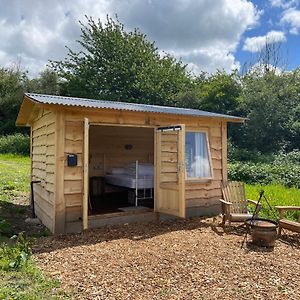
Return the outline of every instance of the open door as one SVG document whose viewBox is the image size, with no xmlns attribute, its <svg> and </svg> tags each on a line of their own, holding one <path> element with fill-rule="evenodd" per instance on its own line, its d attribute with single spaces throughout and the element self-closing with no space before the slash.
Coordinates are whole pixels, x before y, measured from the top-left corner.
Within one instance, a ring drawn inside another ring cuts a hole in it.
<svg viewBox="0 0 300 300">
<path fill-rule="evenodd" d="M 155 203 L 155 211 L 170 215 L 177 216 L 185 219 L 185 125 L 175 125 L 177 126 L 162 127 L 156 128 L 156 147 L 155 151 L 156 161 L 156 183 L 155 190 L 156 188 Z"/>
<path fill-rule="evenodd" d="M 88 228 L 88 201 L 89 193 L 88 189 L 89 183 L 89 173 L 88 175 L 89 167 L 89 122 L 88 118 L 84 118 L 84 131 L 83 152 L 83 206 L 82 204 L 83 210 L 82 209 L 83 217 L 82 216 L 83 223 L 83 230 L 89 229 Z"/>
</svg>

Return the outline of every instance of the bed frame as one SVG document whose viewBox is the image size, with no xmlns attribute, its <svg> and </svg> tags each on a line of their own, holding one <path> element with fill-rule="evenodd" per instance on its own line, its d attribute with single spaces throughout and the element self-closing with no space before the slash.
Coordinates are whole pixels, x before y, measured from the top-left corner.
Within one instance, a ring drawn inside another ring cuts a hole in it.
<svg viewBox="0 0 300 300">
<path fill-rule="evenodd" d="M 137 208 L 139 200 L 153 199 L 153 183 L 151 187 L 149 187 L 149 177 L 147 178 L 147 182 L 145 181 L 141 188 L 141 180 L 146 180 L 146 178 L 142 176 L 139 177 L 139 162 L 140 161 L 136 160 L 135 165 L 135 182 L 134 186 L 131 187 L 125 184 L 123 186 L 122 183 L 112 183 L 109 181 L 107 183 L 126 188 L 130 191 L 133 191 L 134 195 L 134 203 Z"/>
</svg>

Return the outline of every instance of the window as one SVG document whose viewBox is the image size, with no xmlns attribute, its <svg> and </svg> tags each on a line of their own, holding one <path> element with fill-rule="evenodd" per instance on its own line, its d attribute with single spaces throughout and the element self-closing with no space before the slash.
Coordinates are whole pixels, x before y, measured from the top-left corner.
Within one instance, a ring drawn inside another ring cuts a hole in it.
<svg viewBox="0 0 300 300">
<path fill-rule="evenodd" d="M 211 178 L 212 176 L 210 154 L 208 146 L 207 132 L 186 132 L 185 152 L 186 158 L 186 176 L 188 179 L 195 178 Z"/>
</svg>

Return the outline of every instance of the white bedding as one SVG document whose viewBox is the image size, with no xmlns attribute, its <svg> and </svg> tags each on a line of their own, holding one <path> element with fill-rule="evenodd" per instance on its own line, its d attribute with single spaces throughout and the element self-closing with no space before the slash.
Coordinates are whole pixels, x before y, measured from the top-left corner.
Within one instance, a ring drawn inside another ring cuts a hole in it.
<svg viewBox="0 0 300 300">
<path fill-rule="evenodd" d="M 136 186 L 136 179 L 135 175 L 123 174 L 108 174 L 106 175 L 105 176 L 105 182 L 112 185 L 120 186 L 130 188 L 135 188 Z M 151 188 L 153 188 L 153 176 L 142 176 L 138 178 L 138 189 Z"/>
</svg>

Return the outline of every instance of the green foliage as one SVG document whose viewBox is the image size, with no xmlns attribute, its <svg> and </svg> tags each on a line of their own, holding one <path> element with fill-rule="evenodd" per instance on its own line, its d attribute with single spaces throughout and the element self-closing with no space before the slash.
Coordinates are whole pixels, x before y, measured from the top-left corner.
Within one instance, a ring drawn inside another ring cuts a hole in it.
<svg viewBox="0 0 300 300">
<path fill-rule="evenodd" d="M 228 169 L 228 175 L 230 180 L 235 181 L 242 181 L 251 184 L 259 183 L 262 184 L 268 184 L 272 182 L 272 176 L 270 172 L 271 172 L 272 167 L 268 164 L 256 163 L 258 164 L 246 162 L 244 163 L 240 162 L 238 163 L 233 163 L 229 164 Z"/>
<path fill-rule="evenodd" d="M 0 270 L 20 269 L 21 268 L 26 266 L 29 259 L 31 255 L 31 249 L 30 247 L 31 243 L 26 237 L 23 232 L 18 234 L 11 237 L 11 240 L 14 242 L 13 245 L 9 245 L 5 244 L 0 248 Z"/>
<path fill-rule="evenodd" d="M 290 151 L 299 147 L 300 137 L 300 133 L 298 125 L 300 108 L 300 77 L 299 68 L 291 72 L 283 72 L 279 74 L 272 71 L 266 72 L 262 74 L 254 72 L 241 77 L 242 85 L 241 103 L 239 107 L 239 113 L 245 116 L 249 119 L 243 127 L 230 131 L 234 143 L 239 147 L 264 153 L 275 153 L 282 149 Z"/>
<path fill-rule="evenodd" d="M 234 114 L 239 104 L 239 98 L 241 91 L 238 75 L 237 73 L 228 74 L 223 71 L 218 71 L 214 74 L 201 73 L 198 77 L 194 78 L 188 87 L 189 88 L 179 92 L 175 98 L 176 105 L 182 107 L 198 109 L 215 112 L 229 114 Z"/>
<path fill-rule="evenodd" d="M 254 185 L 246 184 L 246 194 L 247 198 L 255 200 L 259 200 L 259 193 L 262 189 L 265 191 L 264 195 L 265 195 L 271 207 L 271 210 L 265 200 L 263 198 L 262 203 L 263 208 L 260 213 L 260 217 L 277 220 L 279 217 L 277 210 L 274 208 L 276 205 L 281 206 L 279 205 L 286 206 L 299 206 L 300 193 L 300 189 L 296 188 L 289 188 L 282 185 L 275 184 L 267 185 L 262 186 L 258 184 Z M 300 212 L 293 211 L 291 212 L 287 212 L 285 217 L 291 220 L 297 221 L 300 214 Z"/>
<path fill-rule="evenodd" d="M 60 93 L 60 83 L 59 78 L 57 73 L 52 70 L 48 69 L 46 69 L 40 73 L 39 77 L 28 81 L 27 86 L 27 92 L 46 94 L 55 95 L 59 95 Z"/>
<path fill-rule="evenodd" d="M 0 137 L 0 153 L 8 153 L 24 155 L 29 155 L 30 149 L 30 139 L 28 135 L 24 135 L 20 133 L 16 133 L 16 134 L 4 136 Z"/>
<path fill-rule="evenodd" d="M 0 248 L 0 299 L 33 299 L 37 300 L 42 299 L 71 299 L 60 287 L 60 283 L 56 280 L 53 280 L 45 277 L 39 269 L 35 265 L 31 257 L 31 250 L 30 246 L 31 242 L 22 234 L 14 237 L 10 244 L 3 244 Z"/>
<path fill-rule="evenodd" d="M 294 162 L 295 159 L 299 159 L 299 152 L 293 152 L 292 154 L 282 155 L 276 156 L 273 163 L 268 163 L 238 162 L 234 162 L 229 164 L 228 172 L 230 180 L 234 180 L 241 181 L 251 184 L 265 184 L 275 183 L 283 185 L 287 187 L 295 187 L 300 188 L 300 164 Z"/>
<path fill-rule="evenodd" d="M 55 72 L 47 69 L 42 72 L 39 77 L 31 80 L 27 77 L 27 73 L 21 71 L 17 68 L 0 68 L 0 131 L 1 135 L 9 135 L 17 132 L 26 133 L 28 134 L 28 128 L 18 127 L 15 126 L 15 122 L 18 114 L 24 93 L 29 92 L 54 94 L 58 94 L 60 91 L 58 76 Z"/>
<path fill-rule="evenodd" d="M 4 68 L 0 68 L 0 130 L 1 134 L 11 134 L 15 132 L 26 132 L 29 130 L 22 128 L 16 128 L 15 123 L 21 102 L 24 91 L 25 93 L 26 87 L 25 89 L 27 78 L 26 73 L 22 72 L 16 68 L 9 68 L 11 69 Z"/>
<path fill-rule="evenodd" d="M 294 150 L 292 151 L 287 153 L 283 152 L 281 152 L 274 156 L 274 163 L 277 164 L 296 164 L 300 165 L 300 151 Z"/>
<path fill-rule="evenodd" d="M 240 162 L 265 163 L 270 163 L 274 161 L 274 155 L 268 154 L 262 154 L 261 152 L 257 151 L 250 150 L 245 148 L 239 148 L 234 145 L 229 141 L 228 144 L 228 160 L 231 162 Z"/>
<path fill-rule="evenodd" d="M 125 31 L 124 25 L 108 17 L 104 25 L 99 19 L 96 23 L 92 18 L 87 18 L 87 25 L 81 24 L 81 39 L 79 42 L 83 50 L 77 53 L 70 49 L 67 58 L 63 61 L 51 61 L 50 65 L 59 75 L 63 80 L 62 85 L 63 93 L 67 95 L 113 100 L 139 102 L 164 105 L 170 104 L 174 95 L 184 88 L 185 84 L 189 81 L 184 65 L 169 55 L 161 56 L 154 44 L 148 41 L 145 35 L 141 33 L 138 29 L 130 32 Z"/>
<path fill-rule="evenodd" d="M 2 271 L 0 269 L 0 299 L 12 299 L 29 300 L 52 299 L 72 299 L 64 290 L 60 288 L 60 284 L 58 280 L 54 280 L 44 276 L 42 272 L 37 268 L 31 259 L 27 262 L 27 266 L 22 268 L 18 270 Z"/>
<path fill-rule="evenodd" d="M 0 299 L 33 299 L 37 300 L 42 299 L 71 299 L 60 287 L 60 283 L 56 280 L 53 280 L 46 277 L 43 274 L 36 266 L 31 256 L 31 242 L 23 233 L 19 234 L 8 240 L 7 237 L 11 236 L 14 230 L 13 228 L 14 222 L 10 223 L 3 219 L 6 215 L 6 208 L 12 212 L 15 218 L 19 218 L 22 211 L 20 208 L 16 208 L 11 202 L 13 197 L 18 197 L 24 195 L 28 196 L 29 188 L 29 184 L 30 158 L 26 157 L 9 154 L 0 154 L 0 214 L 1 218 L 0 223 L 0 241 L 5 239 L 6 243 L 0 244 Z M 7 236 L 6 239 L 3 235 Z"/>
</svg>

